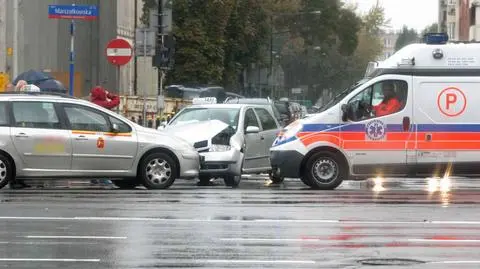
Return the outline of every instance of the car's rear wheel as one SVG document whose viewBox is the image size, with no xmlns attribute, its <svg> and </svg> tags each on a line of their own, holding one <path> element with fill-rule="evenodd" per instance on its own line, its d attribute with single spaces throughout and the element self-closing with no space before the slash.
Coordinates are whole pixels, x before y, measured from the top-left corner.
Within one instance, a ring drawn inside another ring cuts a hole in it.
<svg viewBox="0 0 480 269">
<path fill-rule="evenodd" d="M 158 152 L 160 153 L 153 153 L 144 158 L 140 166 L 139 181 L 148 189 L 166 189 L 170 187 L 178 177 L 177 173 L 177 169 L 175 161 L 167 154 Z"/>
<path fill-rule="evenodd" d="M 305 174 L 302 176 L 304 177 L 302 181 L 310 183 L 310 187 L 321 190 L 332 190 L 338 187 L 348 176 L 348 167 L 346 167 L 345 161 L 337 154 L 330 152 L 327 151 L 323 152 L 319 152 L 312 155 L 308 160 L 305 167 Z"/>
<path fill-rule="evenodd" d="M 2 154 L 0 154 L 0 189 L 4 187 L 11 181 L 13 181 L 13 165 L 9 159 L 5 156 Z"/>
<path fill-rule="evenodd" d="M 228 175 L 224 177 L 224 182 L 226 186 L 235 188 L 239 185 L 241 180 L 241 176 Z"/>
<path fill-rule="evenodd" d="M 133 179 L 127 179 L 125 180 L 114 180 L 112 181 L 114 185 L 121 189 L 135 189 L 139 184 L 137 180 Z"/>
</svg>

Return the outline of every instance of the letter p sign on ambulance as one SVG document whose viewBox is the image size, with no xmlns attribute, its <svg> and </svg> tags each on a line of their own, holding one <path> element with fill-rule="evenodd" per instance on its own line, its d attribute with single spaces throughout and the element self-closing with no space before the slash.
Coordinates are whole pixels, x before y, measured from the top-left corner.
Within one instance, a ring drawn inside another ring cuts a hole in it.
<svg viewBox="0 0 480 269">
<path fill-rule="evenodd" d="M 467 104 L 467 100 L 465 94 L 459 89 L 454 87 L 450 87 L 441 91 L 437 99 L 437 105 L 441 113 L 449 117 L 455 117 L 461 115 L 465 111 Z"/>
</svg>

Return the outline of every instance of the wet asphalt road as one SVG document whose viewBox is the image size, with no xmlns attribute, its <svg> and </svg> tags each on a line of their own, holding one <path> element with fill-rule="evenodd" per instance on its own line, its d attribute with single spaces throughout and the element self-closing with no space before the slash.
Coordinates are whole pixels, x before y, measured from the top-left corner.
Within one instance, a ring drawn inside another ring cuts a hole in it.
<svg viewBox="0 0 480 269">
<path fill-rule="evenodd" d="M 382 187 L 353 182 L 342 186 L 339 190 L 327 192 L 309 190 L 297 181 L 288 181 L 281 185 L 269 185 L 260 179 L 243 181 L 239 189 L 230 189 L 223 186 L 196 187 L 194 182 L 180 181 L 169 190 L 161 191 L 134 190 L 130 191 L 75 187 L 69 188 L 13 190 L 4 189 L 0 191 L 0 267 L 25 268 L 241 268 L 480 268 L 480 180 L 454 180 L 449 189 L 440 187 L 428 191 L 428 184 L 418 180 L 384 182 Z M 365 259 L 380 259 L 384 262 L 393 262 L 395 258 L 414 259 L 422 264 L 396 267 L 363 265 L 358 261 Z"/>
</svg>

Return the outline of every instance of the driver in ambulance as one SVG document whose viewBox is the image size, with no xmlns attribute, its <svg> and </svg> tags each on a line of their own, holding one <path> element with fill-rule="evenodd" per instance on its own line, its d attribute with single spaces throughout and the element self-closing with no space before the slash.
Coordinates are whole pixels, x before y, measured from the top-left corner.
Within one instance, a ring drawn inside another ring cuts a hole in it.
<svg viewBox="0 0 480 269">
<path fill-rule="evenodd" d="M 382 85 L 382 89 L 384 97 L 383 101 L 379 104 L 375 106 L 373 106 L 373 111 L 375 112 L 375 116 L 380 117 L 378 116 L 383 116 L 391 114 L 398 112 L 401 108 L 401 104 L 395 93 L 394 88 L 394 84 L 391 82 L 384 82 Z"/>
</svg>

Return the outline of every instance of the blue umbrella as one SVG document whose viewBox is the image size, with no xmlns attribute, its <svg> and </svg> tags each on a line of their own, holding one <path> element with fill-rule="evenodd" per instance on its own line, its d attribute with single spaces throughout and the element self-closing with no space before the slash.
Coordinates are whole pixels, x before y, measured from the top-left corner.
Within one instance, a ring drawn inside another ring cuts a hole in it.
<svg viewBox="0 0 480 269">
<path fill-rule="evenodd" d="M 15 85 L 21 80 L 25 80 L 28 84 L 36 84 L 42 81 L 53 79 L 51 76 L 43 72 L 33 70 L 29 70 L 17 76 L 13 82 L 14 86 Z"/>
<path fill-rule="evenodd" d="M 49 92 L 66 93 L 67 91 L 63 84 L 59 81 L 52 79 L 48 79 L 35 84 L 35 85 L 39 87 L 42 92 Z"/>
</svg>

